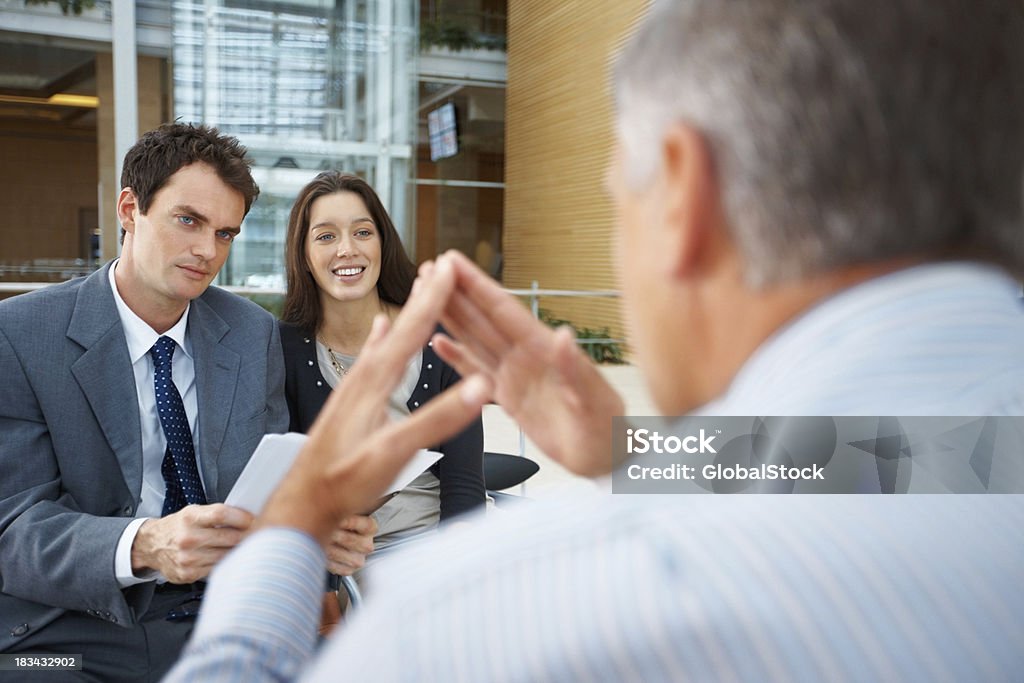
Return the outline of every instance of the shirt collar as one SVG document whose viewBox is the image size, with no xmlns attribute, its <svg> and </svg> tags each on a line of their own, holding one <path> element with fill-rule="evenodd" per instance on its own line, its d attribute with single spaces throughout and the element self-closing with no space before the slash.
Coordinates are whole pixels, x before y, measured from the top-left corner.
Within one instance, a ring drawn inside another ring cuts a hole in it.
<svg viewBox="0 0 1024 683">
<path fill-rule="evenodd" d="M 192 356 L 190 346 L 188 342 L 187 325 L 190 303 L 186 307 L 182 315 L 174 326 L 161 335 L 157 333 L 145 322 L 128 307 L 118 291 L 115 278 L 115 270 L 119 262 L 118 258 L 111 265 L 108 271 L 108 277 L 124 332 L 132 365 L 146 355 L 161 336 L 171 337 L 190 359 Z"/>
</svg>

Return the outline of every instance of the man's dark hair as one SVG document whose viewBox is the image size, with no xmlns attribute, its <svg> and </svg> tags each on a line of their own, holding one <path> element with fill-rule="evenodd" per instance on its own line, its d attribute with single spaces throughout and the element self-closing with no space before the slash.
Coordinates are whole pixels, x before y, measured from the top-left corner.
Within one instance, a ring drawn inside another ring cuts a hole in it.
<svg viewBox="0 0 1024 683">
<path fill-rule="evenodd" d="M 139 211 L 146 215 L 156 194 L 178 170 L 195 163 L 204 163 L 214 170 L 222 181 L 243 195 L 246 215 L 259 194 L 259 189 L 251 174 L 251 161 L 244 146 L 234 137 L 222 134 L 212 127 L 174 122 L 165 124 L 146 133 L 133 145 L 124 158 L 120 188 L 131 188 L 137 199 Z"/>
</svg>

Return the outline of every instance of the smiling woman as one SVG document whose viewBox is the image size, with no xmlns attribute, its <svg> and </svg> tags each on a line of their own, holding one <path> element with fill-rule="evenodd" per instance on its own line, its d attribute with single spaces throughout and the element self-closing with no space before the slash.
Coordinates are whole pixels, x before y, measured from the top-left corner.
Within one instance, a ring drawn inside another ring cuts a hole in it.
<svg viewBox="0 0 1024 683">
<path fill-rule="evenodd" d="M 281 329 L 287 371 L 286 388 L 292 431 L 307 432 L 334 386 L 343 381 L 363 349 L 375 315 L 383 314 L 393 319 L 409 297 L 416 270 L 403 248 L 398 233 L 374 190 L 358 176 L 330 171 L 319 174 L 300 192 L 292 208 L 286 238 L 286 255 L 288 286 Z M 485 499 L 482 466 L 482 423 L 478 418 L 467 430 L 444 443 L 431 446 L 444 456 L 374 514 L 380 529 L 374 543 L 377 550 L 421 534 L 462 513 L 482 506 Z M 411 361 L 403 379 L 391 397 L 389 409 L 392 419 L 402 419 L 460 379 L 453 369 L 439 359 L 429 345 Z"/>
</svg>

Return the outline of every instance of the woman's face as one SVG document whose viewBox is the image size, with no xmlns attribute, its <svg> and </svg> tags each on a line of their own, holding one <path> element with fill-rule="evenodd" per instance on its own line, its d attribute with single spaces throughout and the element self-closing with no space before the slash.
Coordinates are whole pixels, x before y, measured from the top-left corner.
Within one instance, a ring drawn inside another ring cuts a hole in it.
<svg viewBox="0 0 1024 683">
<path fill-rule="evenodd" d="M 381 241 L 378 229 L 361 197 L 355 193 L 344 191 L 318 197 L 310 206 L 310 218 L 306 244 L 306 262 L 323 295 L 339 301 L 357 301 L 369 295 L 377 296 L 376 286 L 380 276 L 381 258 Z"/>
</svg>

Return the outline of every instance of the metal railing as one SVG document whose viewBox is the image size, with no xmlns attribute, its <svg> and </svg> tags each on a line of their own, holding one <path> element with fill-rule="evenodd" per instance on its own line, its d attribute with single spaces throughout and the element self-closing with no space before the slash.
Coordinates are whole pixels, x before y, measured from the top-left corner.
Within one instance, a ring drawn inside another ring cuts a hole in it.
<svg viewBox="0 0 1024 683">
<path fill-rule="evenodd" d="M 539 302 L 540 298 L 547 296 L 553 297 L 606 298 L 619 298 L 621 294 L 618 290 L 575 290 L 541 289 L 537 281 L 533 281 L 530 289 L 517 289 L 503 288 L 506 292 L 514 296 L 530 298 L 530 308 L 535 318 L 541 319 Z M 577 343 L 581 345 L 595 343 L 625 343 L 625 339 L 603 338 L 583 339 L 577 338 Z"/>
<path fill-rule="evenodd" d="M 523 289 L 503 288 L 506 292 L 514 296 L 528 298 L 530 310 L 536 319 L 541 319 L 540 298 L 545 297 L 591 298 L 618 298 L 622 295 L 616 290 L 576 290 L 540 289 L 538 281 L 533 281 L 529 289 Z M 596 344 L 625 344 L 625 339 L 599 338 L 576 338 L 576 343 L 581 346 Z M 526 456 L 526 437 L 523 429 L 518 427 L 518 456 Z M 520 487 L 520 495 L 525 495 L 526 486 L 525 481 Z"/>
</svg>

